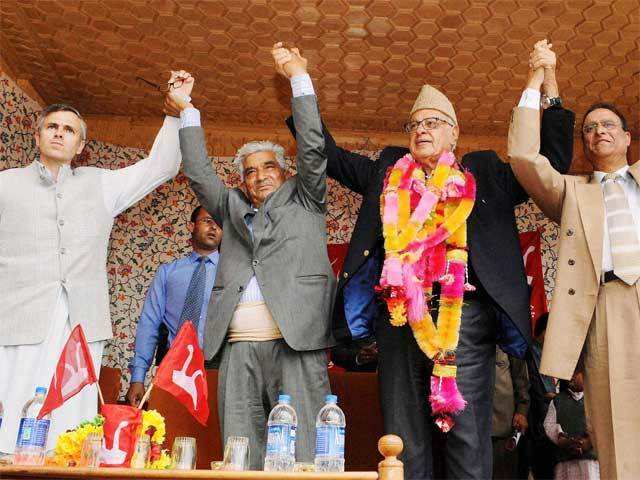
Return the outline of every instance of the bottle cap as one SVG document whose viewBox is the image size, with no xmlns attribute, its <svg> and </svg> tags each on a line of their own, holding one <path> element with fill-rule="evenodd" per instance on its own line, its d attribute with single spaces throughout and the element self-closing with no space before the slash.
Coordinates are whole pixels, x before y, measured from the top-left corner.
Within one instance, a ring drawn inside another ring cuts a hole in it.
<svg viewBox="0 0 640 480">
<path fill-rule="evenodd" d="M 290 404 L 291 399 L 290 395 L 284 394 L 280 394 L 278 398 L 278 403 L 281 403 Z"/>
<path fill-rule="evenodd" d="M 46 395 L 47 391 L 47 388 L 45 387 L 37 387 L 35 393 L 37 394 L 41 394 Z"/>
<path fill-rule="evenodd" d="M 337 395 L 330 394 L 325 396 L 325 403 L 337 403 Z"/>
</svg>

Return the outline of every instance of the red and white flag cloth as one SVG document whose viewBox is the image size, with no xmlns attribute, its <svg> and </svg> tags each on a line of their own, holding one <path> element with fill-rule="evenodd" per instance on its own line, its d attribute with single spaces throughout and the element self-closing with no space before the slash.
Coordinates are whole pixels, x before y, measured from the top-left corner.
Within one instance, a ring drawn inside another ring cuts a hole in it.
<svg viewBox="0 0 640 480">
<path fill-rule="evenodd" d="M 534 334 L 536 325 L 541 315 L 548 313 L 548 308 L 543 275 L 541 251 L 541 242 L 540 231 L 533 231 L 520 233 L 520 243 L 527 279 L 530 289 L 531 327 Z"/>
<path fill-rule="evenodd" d="M 50 384 L 48 392 L 42 407 L 38 415 L 38 420 L 58 407 L 82 390 L 85 386 L 97 382 L 96 376 L 90 351 L 81 326 L 77 325 L 72 331 L 63 349 Z"/>
<path fill-rule="evenodd" d="M 176 397 L 202 425 L 206 425 L 209 416 L 208 391 L 203 353 L 199 345 L 197 333 L 192 321 L 185 321 L 157 370 L 153 384 L 167 391 Z"/>
<path fill-rule="evenodd" d="M 101 466 L 106 467 L 129 467 L 132 458 L 142 422 L 142 410 L 127 405 L 105 404 L 101 406 L 101 413 L 104 417 L 103 431 L 104 431 L 103 443 L 101 453 Z"/>
</svg>

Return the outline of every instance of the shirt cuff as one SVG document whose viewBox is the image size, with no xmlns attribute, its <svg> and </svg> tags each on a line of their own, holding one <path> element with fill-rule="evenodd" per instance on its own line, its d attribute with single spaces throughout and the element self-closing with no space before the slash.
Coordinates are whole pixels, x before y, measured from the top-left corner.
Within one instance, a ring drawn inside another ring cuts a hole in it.
<svg viewBox="0 0 640 480">
<path fill-rule="evenodd" d="M 131 367 L 131 383 L 137 382 L 142 383 L 144 383 L 145 378 L 146 374 L 146 370 L 142 367 Z"/>
<path fill-rule="evenodd" d="M 308 74 L 304 74 L 295 76 L 290 79 L 293 97 L 298 97 L 308 95 L 315 95 L 313 84 L 309 75 Z"/>
<path fill-rule="evenodd" d="M 531 88 L 526 88 L 523 92 L 520 100 L 518 106 L 520 107 L 524 107 L 533 109 L 538 110 L 540 109 L 540 98 L 541 96 L 539 91 Z"/>
<path fill-rule="evenodd" d="M 184 109 L 180 112 L 181 128 L 194 127 L 200 127 L 201 125 L 200 113 L 198 109 L 191 107 L 189 107 Z"/>
</svg>

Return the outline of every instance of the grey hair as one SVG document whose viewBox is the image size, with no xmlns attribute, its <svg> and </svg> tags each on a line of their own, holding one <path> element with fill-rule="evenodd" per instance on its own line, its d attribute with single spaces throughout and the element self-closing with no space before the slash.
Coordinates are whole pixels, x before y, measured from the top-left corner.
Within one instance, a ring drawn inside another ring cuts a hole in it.
<svg viewBox="0 0 640 480">
<path fill-rule="evenodd" d="M 273 152 L 279 165 L 283 169 L 285 169 L 284 147 L 267 140 L 263 141 L 254 141 L 244 144 L 237 152 L 234 158 L 234 162 L 242 179 L 244 179 L 244 170 L 243 161 L 250 155 L 259 152 Z"/>
<path fill-rule="evenodd" d="M 41 111 L 38 119 L 37 126 L 38 133 L 44 125 L 45 118 L 50 114 L 56 112 L 62 111 L 66 111 L 74 113 L 78 117 L 80 124 L 80 132 L 82 140 L 86 142 L 87 134 L 87 125 L 85 121 L 77 109 L 69 105 L 65 104 L 51 104 Z"/>
</svg>

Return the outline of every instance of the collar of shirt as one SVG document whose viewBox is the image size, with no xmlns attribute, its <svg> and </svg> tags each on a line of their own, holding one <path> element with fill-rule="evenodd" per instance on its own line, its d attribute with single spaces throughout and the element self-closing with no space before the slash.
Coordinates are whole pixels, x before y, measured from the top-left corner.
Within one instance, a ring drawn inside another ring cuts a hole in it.
<svg viewBox="0 0 640 480">
<path fill-rule="evenodd" d="M 567 390 L 572 397 L 575 401 L 579 401 L 583 398 L 584 394 L 584 392 L 576 392 L 572 391 L 570 388 Z"/>
<path fill-rule="evenodd" d="M 45 165 L 36 159 L 34 162 L 36 166 L 40 179 L 46 184 L 51 185 L 56 183 L 56 179 L 54 179 L 51 173 Z M 69 175 L 74 174 L 74 170 L 71 168 L 70 164 L 63 164 L 59 169 L 58 174 L 57 181 L 61 181 Z"/>
<path fill-rule="evenodd" d="M 219 258 L 219 251 L 217 250 L 207 255 L 207 261 L 211 262 L 212 264 L 217 265 Z M 189 259 L 194 263 L 199 259 L 201 255 L 194 251 L 190 254 Z"/>
<path fill-rule="evenodd" d="M 612 172 L 619 175 L 625 180 L 629 179 L 627 178 L 632 178 L 628 172 L 630 166 L 626 165 L 619 169 L 615 172 Z M 599 171 L 595 171 L 594 170 L 593 175 L 597 182 L 601 184 L 604 178 L 608 173 Z"/>
</svg>

